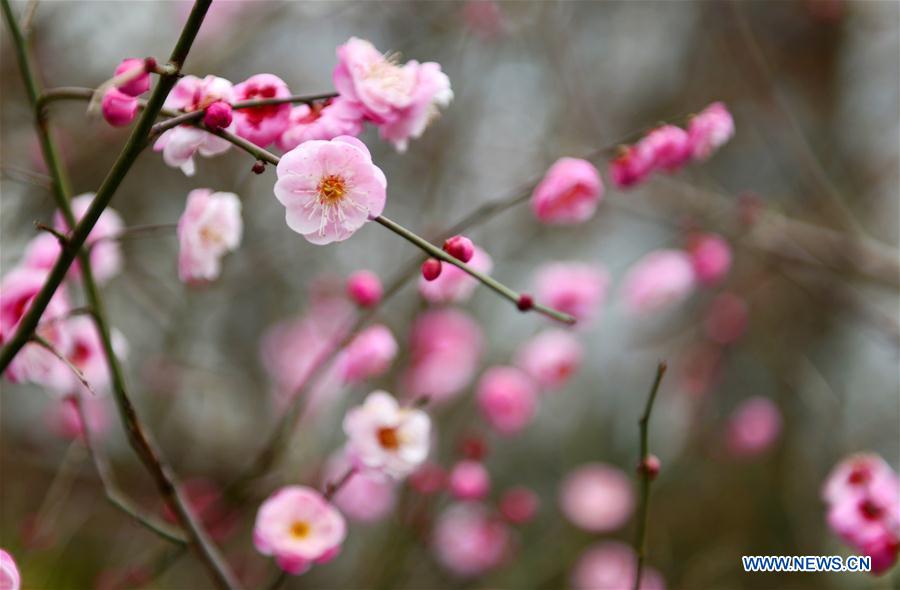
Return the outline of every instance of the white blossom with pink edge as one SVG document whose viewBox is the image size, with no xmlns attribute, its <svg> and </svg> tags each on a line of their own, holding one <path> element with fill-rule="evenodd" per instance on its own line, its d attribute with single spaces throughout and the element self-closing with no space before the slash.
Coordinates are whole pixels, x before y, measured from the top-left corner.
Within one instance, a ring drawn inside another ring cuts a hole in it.
<svg viewBox="0 0 900 590">
<path fill-rule="evenodd" d="M 197 153 L 205 157 L 210 157 L 224 153 L 232 144 L 226 140 L 190 125 L 181 125 L 163 133 L 154 144 L 153 151 L 162 151 L 165 163 L 170 166 L 181 169 L 186 176 L 194 176 L 196 169 L 193 156 Z M 226 79 L 209 75 L 204 78 L 188 75 L 179 80 L 167 98 L 165 104 L 166 108 L 188 112 L 201 110 L 218 101 L 224 101 L 230 103 L 234 101 L 234 90 L 231 82 Z M 236 129 L 234 122 L 226 129 L 232 132 Z"/>
<path fill-rule="evenodd" d="M 298 575 L 304 573 L 315 563 L 323 563 L 336 556 L 346 535 L 346 524 L 342 515 L 317 491 L 304 486 L 288 486 L 280 489 L 263 502 L 257 514 L 253 534 L 254 545 L 261 554 L 273 556 L 281 569 L 291 574 Z"/>
<path fill-rule="evenodd" d="M 581 529 L 591 532 L 604 532 L 616 530 L 627 522 L 634 508 L 634 502 L 630 480 L 621 470 L 602 463 L 591 463 L 582 466 L 568 474 L 562 483 L 559 496 L 560 508 L 569 521 Z"/>
<path fill-rule="evenodd" d="M 104 284 L 121 272 L 123 265 L 123 258 L 119 242 L 115 239 L 126 226 L 118 212 L 108 207 L 104 209 L 90 233 L 85 243 L 90 248 L 90 264 L 94 278 L 98 284 Z M 76 222 L 80 221 L 87 211 L 95 197 L 94 193 L 85 193 L 72 198 L 70 205 Z M 71 230 L 62 215 L 58 210 L 54 216 L 54 228 L 64 234 Z M 80 276 L 80 270 L 77 262 L 72 265 L 72 275 L 76 277 Z"/>
<path fill-rule="evenodd" d="M 17 566 L 13 558 L 6 550 L 0 549 L 0 589 L 5 590 L 20 590 L 21 584 L 21 577 Z"/>
<path fill-rule="evenodd" d="M 401 407 L 395 398 L 386 392 L 378 390 L 369 394 L 362 405 L 351 409 L 344 418 L 343 428 L 348 437 L 348 450 L 365 467 L 381 471 L 395 478 L 405 477 L 425 461 L 429 452 L 431 421 L 425 412 L 409 407 Z"/>
<path fill-rule="evenodd" d="M 177 230 L 179 242 L 178 273 L 181 280 L 188 283 L 212 281 L 218 277 L 221 271 L 221 258 L 230 251 L 236 250 L 241 241 L 243 226 L 241 216 L 241 203 L 239 197 L 232 193 L 214 192 L 210 189 L 195 189 L 188 194 L 186 209 L 179 220 Z"/>
<path fill-rule="evenodd" d="M 346 240 L 367 222 L 381 214 L 385 206 L 387 182 L 384 173 L 373 163 L 368 149 L 360 140 L 349 136 L 341 136 L 329 141 L 315 140 L 303 143 L 283 156 L 276 168 L 278 179 L 274 188 L 275 197 L 286 207 L 286 225 L 312 243 L 319 245 Z"/>
</svg>

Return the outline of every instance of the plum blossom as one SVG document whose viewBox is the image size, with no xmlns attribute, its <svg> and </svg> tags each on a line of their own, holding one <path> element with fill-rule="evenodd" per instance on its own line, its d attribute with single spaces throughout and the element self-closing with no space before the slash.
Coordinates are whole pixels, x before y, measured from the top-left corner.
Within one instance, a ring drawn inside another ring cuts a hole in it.
<svg viewBox="0 0 900 590">
<path fill-rule="evenodd" d="M 381 300 L 383 292 L 383 288 L 380 278 L 373 272 L 366 270 L 361 270 L 355 272 L 348 277 L 346 285 L 347 295 L 362 308 L 370 308 L 376 306 Z"/>
<path fill-rule="evenodd" d="M 456 498 L 462 500 L 480 500 L 486 497 L 490 489 L 490 477 L 488 471 L 481 462 L 472 460 L 464 460 L 457 463 L 452 469 L 449 476 L 449 488 L 452 495 Z"/>
<path fill-rule="evenodd" d="M 706 286 L 714 285 L 722 281 L 730 269 L 732 261 L 732 253 L 728 242 L 721 236 L 717 234 L 698 234 L 690 238 L 687 248 L 698 282 Z"/>
<path fill-rule="evenodd" d="M 356 104 L 342 97 L 338 97 L 326 101 L 294 106 L 290 111 L 287 127 L 278 139 L 277 144 L 280 149 L 288 151 L 309 140 L 330 140 L 340 136 L 358 136 L 362 131 L 363 126 L 362 111 Z"/>
<path fill-rule="evenodd" d="M 283 156 L 276 170 L 278 178 L 274 188 L 275 196 L 286 207 L 286 222 L 291 229 L 302 235 L 311 243 L 320 245 L 347 239 L 368 221 L 380 215 L 385 206 L 387 182 L 383 172 L 372 162 L 370 153 L 364 144 L 354 137 L 341 136 L 329 141 L 314 140 L 303 143 Z"/>
<path fill-rule="evenodd" d="M 216 279 L 221 271 L 221 259 L 227 252 L 236 250 L 240 243 L 242 234 L 241 203 L 239 197 L 232 193 L 214 192 L 210 189 L 195 189 L 188 194 L 185 210 L 179 220 L 177 230 L 179 245 L 178 270 L 180 279 L 187 283 L 209 281 Z"/>
<path fill-rule="evenodd" d="M 124 228 L 124 223 L 118 212 L 108 207 L 103 210 L 85 242 L 90 249 L 90 263 L 93 275 L 98 284 L 104 284 L 121 272 L 123 264 L 123 258 L 120 245 L 115 238 Z M 94 193 L 86 193 L 72 198 L 70 205 L 76 222 L 81 220 L 89 208 L 94 198 Z M 67 222 L 59 211 L 54 216 L 54 228 L 63 233 L 68 233 L 70 229 Z M 73 276 L 79 276 L 80 271 L 77 262 L 73 266 Z"/>
<path fill-rule="evenodd" d="M 656 250 L 647 254 L 631 267 L 623 280 L 622 293 L 628 310 L 634 313 L 650 313 L 676 304 L 686 298 L 695 286 L 694 274 L 689 255 L 679 250 Z"/>
<path fill-rule="evenodd" d="M 390 514 L 396 502 L 396 484 L 393 479 L 382 473 L 371 470 L 358 470 L 334 493 L 333 502 L 345 516 L 352 520 L 367 523 L 377 522 Z M 323 485 L 339 480 L 354 464 L 344 451 L 338 451 L 328 460 L 323 471 Z"/>
<path fill-rule="evenodd" d="M 19 266 L 9 271 L 0 282 L 0 344 L 7 342 L 14 334 L 22 318 L 47 279 L 47 270 Z M 72 372 L 51 352 L 36 343 L 27 343 L 6 368 L 5 376 L 12 382 L 32 382 L 49 387 L 55 391 L 65 390 L 71 384 Z M 72 344 L 71 336 L 60 319 L 68 313 L 70 306 L 64 289 L 58 289 L 44 311 L 36 333 L 51 344 L 57 351 L 64 355 L 69 354 Z"/>
<path fill-rule="evenodd" d="M 591 546 L 582 553 L 575 565 L 571 574 L 571 586 L 576 590 L 630 590 L 634 585 L 637 558 L 632 549 L 623 543 L 612 541 L 605 541 Z M 640 590 L 665 590 L 665 584 L 661 575 L 653 568 L 644 565 L 641 576 Z"/>
<path fill-rule="evenodd" d="M 88 316 L 80 315 L 69 318 L 64 321 L 63 329 L 67 332 L 70 343 L 70 350 L 66 355 L 67 360 L 80 371 L 93 390 L 89 392 L 75 375 L 70 375 L 71 378 L 67 386 L 58 390 L 60 394 L 84 393 L 89 395 L 107 393 L 110 386 L 109 368 L 103 343 L 95 322 Z M 110 336 L 114 351 L 119 358 L 126 358 L 128 351 L 128 344 L 123 334 L 113 327 Z M 59 370 L 70 370 L 63 366 Z"/>
<path fill-rule="evenodd" d="M 41 269 L 48 270 L 52 268 L 62 251 L 59 241 L 56 236 L 49 233 L 41 232 L 29 241 L 25 249 L 22 260 L 22 266 L 35 269 Z"/>
<path fill-rule="evenodd" d="M 108 398 L 100 398 L 87 395 L 78 400 L 74 394 L 65 397 L 51 399 L 45 411 L 45 421 L 50 430 L 60 437 L 67 440 L 83 440 L 89 432 L 92 437 L 102 436 L 107 430 L 110 424 L 110 418 L 105 403 Z M 78 406 L 80 402 L 83 406 L 87 421 L 88 430 L 87 431 Z"/>
<path fill-rule="evenodd" d="M 571 333 L 558 329 L 549 329 L 538 334 L 523 344 L 515 355 L 515 364 L 529 375 L 544 390 L 557 390 L 563 387 L 568 381 L 580 368 L 583 357 L 583 346 Z"/>
<path fill-rule="evenodd" d="M 706 160 L 720 147 L 729 141 L 735 132 L 734 120 L 723 102 L 714 102 L 698 114 L 691 118 L 688 129 L 691 150 L 693 158 L 697 160 Z"/>
<path fill-rule="evenodd" d="M 443 246 L 443 250 L 452 256 L 464 263 L 468 263 L 473 257 L 475 253 L 475 247 L 473 242 L 468 237 L 461 235 L 455 235 L 445 241 Z"/>
<path fill-rule="evenodd" d="M 447 263 L 441 263 L 442 269 L 439 276 L 429 281 L 423 275 L 418 282 L 418 288 L 421 295 L 430 302 L 437 303 L 463 302 L 470 298 L 478 284 L 476 279 L 455 265 Z M 490 256 L 478 246 L 474 246 L 473 254 L 468 263 L 470 267 L 480 272 L 489 274 L 493 267 L 493 262 Z"/>
<path fill-rule="evenodd" d="M 641 183 L 648 177 L 653 170 L 653 161 L 651 154 L 637 146 L 622 147 L 619 155 L 609 163 L 609 174 L 614 184 L 621 189 L 629 188 Z"/>
<path fill-rule="evenodd" d="M 365 467 L 381 471 L 395 478 L 402 478 L 410 473 L 425 460 L 428 454 L 431 420 L 425 412 L 409 407 L 400 407 L 396 399 L 386 392 L 378 390 L 369 394 L 363 404 L 350 410 L 344 418 L 343 428 L 348 437 L 348 449 Z"/>
<path fill-rule="evenodd" d="M 605 299 L 610 277 L 606 270 L 599 265 L 575 262 L 558 262 L 544 265 L 537 272 L 535 276 L 536 299 L 550 307 L 569 314 L 576 318 L 579 322 L 586 323 L 596 316 Z"/>
<path fill-rule="evenodd" d="M 604 190 L 603 184 L 597 169 L 588 161 L 575 158 L 561 158 L 552 165 L 534 191 L 530 202 L 533 213 L 542 222 L 552 224 L 572 224 L 584 222 L 592 217 L 603 196 Z"/>
<path fill-rule="evenodd" d="M 138 100 L 135 98 L 115 88 L 108 88 L 104 93 L 101 102 L 101 112 L 104 119 L 111 125 L 115 127 L 125 126 L 131 123 L 137 115 L 138 107 Z"/>
<path fill-rule="evenodd" d="M 630 479 L 620 470 L 602 463 L 591 463 L 582 466 L 568 474 L 561 485 L 559 500 L 562 513 L 577 527 L 590 532 L 605 532 L 617 529 L 627 522 L 634 508 Z"/>
<path fill-rule="evenodd" d="M 869 490 L 876 490 L 877 495 L 889 495 L 897 484 L 897 477 L 890 465 L 881 457 L 874 453 L 858 453 L 849 456 L 835 466 L 829 474 L 822 489 L 822 498 L 829 503 L 837 503 L 848 497 L 858 496 Z"/>
<path fill-rule="evenodd" d="M 778 407 L 768 398 L 757 396 L 746 400 L 737 407 L 729 419 L 727 429 L 727 441 L 728 447 L 733 454 L 744 456 L 751 456 L 759 454 L 771 447 L 777 440 L 782 430 L 782 418 Z"/>
<path fill-rule="evenodd" d="M 291 106 L 289 103 L 258 106 L 234 110 L 235 133 L 261 147 L 266 147 L 280 137 L 289 125 Z M 234 101 L 241 101 L 289 97 L 291 94 L 286 83 L 280 78 L 272 74 L 257 74 L 234 86 Z"/>
<path fill-rule="evenodd" d="M 402 66 L 396 63 L 394 58 L 383 55 L 368 41 L 353 37 L 337 49 L 338 62 L 333 74 L 334 85 L 342 97 L 361 110 L 365 118 L 379 126 L 382 138 L 391 141 L 399 151 L 406 151 L 409 139 L 420 137 L 432 119 L 437 116 L 439 107 L 446 107 L 453 97 L 449 79 L 437 63 L 410 61 Z"/>
<path fill-rule="evenodd" d="M 19 590 L 21 586 L 21 577 L 17 566 L 12 556 L 6 551 L 0 548 L 0 589 L 5 590 Z"/>
<path fill-rule="evenodd" d="M 669 172 L 674 172 L 683 166 L 691 157 L 691 146 L 688 133 L 675 125 L 664 125 L 650 131 L 646 136 L 641 139 L 636 148 L 644 154 L 654 170 L 659 169 Z"/>
<path fill-rule="evenodd" d="M 510 532 L 502 520 L 490 514 L 483 505 L 472 502 L 452 504 L 439 516 L 433 532 L 433 545 L 437 558 L 443 566 L 456 575 L 465 578 L 475 577 L 495 568 L 501 564 L 508 553 L 510 544 Z"/>
<path fill-rule="evenodd" d="M 150 76 L 144 59 L 136 58 L 127 58 L 120 63 L 115 70 L 114 74 L 116 77 L 124 75 L 130 79 L 126 82 L 118 84 L 118 90 L 125 94 L 134 97 L 136 97 L 150 90 Z"/>
<path fill-rule="evenodd" d="M 403 376 L 404 389 L 412 396 L 428 396 L 433 403 L 450 399 L 459 393 L 472 379 L 481 357 L 484 339 L 480 327 L 472 318 L 461 311 L 453 309 L 441 309 L 427 312 L 419 316 L 413 324 L 409 338 L 410 364 Z"/>
<path fill-rule="evenodd" d="M 253 534 L 254 545 L 261 554 L 273 556 L 281 569 L 291 574 L 298 575 L 304 573 L 315 563 L 323 563 L 333 558 L 339 551 L 346 534 L 346 524 L 342 515 L 319 492 L 304 486 L 286 486 L 276 492 L 263 502 L 257 514 Z"/>
<path fill-rule="evenodd" d="M 398 345 L 391 331 L 385 325 L 377 324 L 369 327 L 356 336 L 342 352 L 339 362 L 340 372 L 344 380 L 349 383 L 358 383 L 381 375 L 389 368 L 398 351 Z"/>
<path fill-rule="evenodd" d="M 194 176 L 196 168 L 193 157 L 197 153 L 205 157 L 211 157 L 226 152 L 231 145 L 227 140 L 190 125 L 181 125 L 163 133 L 154 144 L 153 151 L 161 151 L 166 164 L 172 167 L 179 168 L 188 176 Z M 167 108 L 189 112 L 204 110 L 212 104 L 222 101 L 229 103 L 234 101 L 234 90 L 231 82 L 226 79 L 211 75 L 202 79 L 188 74 L 179 80 L 167 98 L 165 104 Z M 234 131 L 236 125 L 232 123 L 226 130 Z"/>
<path fill-rule="evenodd" d="M 490 425 L 502 434 L 507 435 L 518 433 L 530 423 L 536 413 L 537 393 L 534 383 L 526 373 L 514 367 L 499 366 L 487 370 L 479 381 L 476 392 L 476 399 L 483 415 Z"/>
<path fill-rule="evenodd" d="M 505 491 L 500 500 L 499 505 L 499 510 L 508 521 L 514 524 L 523 524 L 533 519 L 539 509 L 540 501 L 536 493 L 529 488 L 518 486 Z"/>
</svg>

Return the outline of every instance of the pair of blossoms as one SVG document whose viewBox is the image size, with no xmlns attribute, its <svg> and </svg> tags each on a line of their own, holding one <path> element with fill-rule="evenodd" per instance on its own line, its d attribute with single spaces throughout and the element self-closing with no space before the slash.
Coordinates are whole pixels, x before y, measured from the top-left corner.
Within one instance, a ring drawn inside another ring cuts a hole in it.
<svg viewBox="0 0 900 590">
<path fill-rule="evenodd" d="M 876 574 L 884 573 L 896 563 L 900 552 L 900 479 L 891 467 L 878 455 L 871 453 L 860 453 L 849 457 L 837 465 L 828 476 L 822 488 L 822 496 L 828 507 L 827 521 L 831 529 L 843 540 L 861 554 L 871 557 L 872 572 Z"/>
</svg>

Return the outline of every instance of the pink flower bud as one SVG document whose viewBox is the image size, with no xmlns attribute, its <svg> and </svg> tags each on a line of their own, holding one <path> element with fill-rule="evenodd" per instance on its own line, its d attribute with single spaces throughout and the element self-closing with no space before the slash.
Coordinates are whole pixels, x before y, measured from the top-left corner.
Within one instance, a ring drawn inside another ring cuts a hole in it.
<svg viewBox="0 0 900 590">
<path fill-rule="evenodd" d="M 609 163 L 609 173 L 614 184 L 621 189 L 632 187 L 643 182 L 652 171 L 653 167 L 653 160 L 645 150 L 638 149 L 635 145 L 623 149 L 620 155 Z"/>
<path fill-rule="evenodd" d="M 457 235 L 446 240 L 443 246 L 443 250 L 454 257 L 465 263 L 469 262 L 472 258 L 475 252 L 473 242 L 468 238 L 461 235 Z"/>
<path fill-rule="evenodd" d="M 136 116 L 138 109 L 138 103 L 137 99 L 114 88 L 110 88 L 105 93 L 102 99 L 101 108 L 104 119 L 111 125 L 116 127 L 128 125 Z"/>
<path fill-rule="evenodd" d="M 638 464 L 638 472 L 642 474 L 646 474 L 651 480 L 656 478 L 661 468 L 661 462 L 657 456 L 650 454 Z"/>
<path fill-rule="evenodd" d="M 531 422 L 536 411 L 537 399 L 537 390 L 531 379 L 522 371 L 513 367 L 500 366 L 489 369 L 481 378 L 477 387 L 477 400 L 483 415 L 490 425 L 502 434 L 509 435 L 519 432 Z"/>
<path fill-rule="evenodd" d="M 768 398 L 757 396 L 748 399 L 738 406 L 729 418 L 726 436 L 727 443 L 730 451 L 734 454 L 740 456 L 752 456 L 757 455 L 765 451 L 775 443 L 780 435 L 782 427 L 782 418 L 778 407 Z"/>
<path fill-rule="evenodd" d="M 461 500 L 480 500 L 486 496 L 490 488 L 490 476 L 482 463 L 471 460 L 465 460 L 456 464 L 450 473 L 449 484 L 450 490 L 454 497 Z"/>
<path fill-rule="evenodd" d="M 523 312 L 526 312 L 532 309 L 534 305 L 533 297 L 526 293 L 522 293 L 524 294 L 520 294 L 519 298 L 516 304 L 518 309 Z"/>
<path fill-rule="evenodd" d="M 442 269 L 442 264 L 440 260 L 433 258 L 429 258 L 422 264 L 421 271 L 423 278 L 427 281 L 433 281 L 440 276 Z"/>
<path fill-rule="evenodd" d="M 531 490 L 524 487 L 516 487 L 508 490 L 504 493 L 500 500 L 499 509 L 502 514 L 510 523 L 517 524 L 523 524 L 533 519 L 539 507 L 539 497 Z"/>
<path fill-rule="evenodd" d="M 687 249 L 690 256 L 696 278 L 702 284 L 707 286 L 716 284 L 722 280 L 730 269 L 732 262 L 732 256 L 731 249 L 727 241 L 721 236 L 717 234 L 701 234 L 690 237 Z"/>
<path fill-rule="evenodd" d="M 378 276 L 373 272 L 366 270 L 361 270 L 351 274 L 347 281 L 346 287 L 348 296 L 357 304 L 361 307 L 366 308 L 370 308 L 376 306 L 381 301 L 383 290 L 381 282 Z"/>
<path fill-rule="evenodd" d="M 207 107 L 204 116 L 204 125 L 211 129 L 227 128 L 232 122 L 232 108 L 229 103 L 222 101 L 216 101 Z"/>
<path fill-rule="evenodd" d="M 147 70 L 145 60 L 136 58 L 129 58 L 122 61 L 116 69 L 113 75 L 118 76 L 127 73 L 135 77 L 117 87 L 123 93 L 132 97 L 136 97 L 146 92 L 150 89 L 150 77 Z"/>
</svg>

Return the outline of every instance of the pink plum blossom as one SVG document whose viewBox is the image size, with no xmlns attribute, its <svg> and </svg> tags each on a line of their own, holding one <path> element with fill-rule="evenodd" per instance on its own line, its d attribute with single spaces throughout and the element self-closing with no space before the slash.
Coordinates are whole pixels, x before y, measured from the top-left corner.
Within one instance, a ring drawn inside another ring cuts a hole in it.
<svg viewBox="0 0 900 590">
<path fill-rule="evenodd" d="M 747 327 L 749 310 L 746 301 L 738 295 L 728 292 L 723 292 L 714 299 L 711 304 L 704 322 L 704 330 L 709 339 L 719 344 L 730 344 L 738 340 L 744 333 Z"/>
<path fill-rule="evenodd" d="M 508 522 L 515 524 L 523 524 L 533 519 L 537 512 L 540 504 L 540 501 L 536 493 L 528 488 L 519 486 L 507 490 L 502 496 L 499 503 L 499 509 Z"/>
<path fill-rule="evenodd" d="M 257 514 L 253 535 L 254 545 L 261 554 L 273 556 L 281 569 L 293 575 L 303 574 L 314 563 L 328 561 L 338 552 L 346 534 L 346 524 L 342 515 L 319 492 L 304 486 L 288 486 L 280 489 L 263 502 Z"/>
<path fill-rule="evenodd" d="M 565 386 L 568 381 L 579 369 L 582 363 L 583 355 L 583 346 L 571 333 L 557 329 L 550 329 L 539 333 L 521 346 L 515 356 L 515 364 L 529 375 L 539 385 L 542 390 L 557 390 Z"/>
<path fill-rule="evenodd" d="M 536 414 L 537 392 L 534 383 L 526 373 L 514 367 L 498 366 L 487 370 L 479 381 L 476 392 L 477 401 L 483 415 L 490 425 L 503 435 L 511 435 L 519 432 L 529 424 Z"/>
<path fill-rule="evenodd" d="M 410 473 L 426 459 L 429 450 L 431 422 L 426 412 L 409 407 L 401 407 L 393 396 L 383 391 L 373 391 L 362 405 L 351 409 L 344 418 L 343 428 L 348 437 L 348 450 L 367 468 L 381 471 L 395 478 L 402 478 Z"/>
<path fill-rule="evenodd" d="M 389 368 L 398 351 L 398 345 L 390 330 L 385 325 L 377 324 L 367 328 L 357 335 L 341 354 L 339 362 L 341 374 L 347 383 L 358 383 L 381 375 Z"/>
<path fill-rule="evenodd" d="M 355 272 L 349 276 L 346 285 L 347 295 L 362 308 L 370 308 L 376 306 L 380 303 L 383 292 L 383 288 L 380 278 L 373 272 L 366 270 L 361 270 Z"/>
<path fill-rule="evenodd" d="M 461 235 L 455 235 L 445 241 L 443 246 L 443 250 L 452 256 L 464 263 L 468 263 L 473 257 L 475 253 L 475 247 L 472 241 L 468 237 Z"/>
<path fill-rule="evenodd" d="M 652 171 L 654 162 L 650 154 L 637 146 L 623 147 L 621 153 L 609 163 L 609 174 L 614 184 L 621 189 L 633 187 L 643 182 Z"/>
<path fill-rule="evenodd" d="M 829 474 L 822 489 L 822 496 L 825 501 L 831 503 L 837 503 L 846 497 L 858 497 L 868 490 L 875 490 L 876 495 L 887 496 L 893 493 L 898 485 L 897 475 L 887 462 L 881 457 L 874 453 L 857 453 L 848 457 L 836 465 Z"/>
<path fill-rule="evenodd" d="M 632 549 L 623 543 L 615 541 L 605 541 L 591 546 L 582 553 L 575 565 L 571 574 L 571 585 L 576 590 L 630 590 L 634 587 L 637 558 Z M 645 566 L 641 574 L 640 590 L 665 590 L 664 580 L 655 569 Z"/>
<path fill-rule="evenodd" d="M 575 262 L 558 262 L 545 265 L 538 269 L 535 278 L 536 300 L 557 310 L 570 314 L 580 322 L 586 323 L 596 316 L 605 299 L 610 277 L 606 270 L 600 265 Z"/>
<path fill-rule="evenodd" d="M 232 193 L 214 192 L 210 189 L 195 189 L 188 194 L 185 210 L 179 220 L 177 230 L 179 242 L 178 273 L 181 280 L 187 283 L 211 281 L 217 278 L 221 271 L 221 259 L 227 252 L 236 250 L 241 240 L 243 226 L 241 216 L 241 203 L 239 197 Z"/>
<path fill-rule="evenodd" d="M 486 497 L 490 489 L 490 476 L 484 465 L 480 462 L 472 460 L 463 460 L 454 465 L 449 476 L 449 488 L 452 495 L 456 498 L 462 500 L 480 500 Z"/>
<path fill-rule="evenodd" d="M 630 479 L 620 470 L 602 463 L 591 463 L 582 466 L 569 473 L 562 483 L 559 496 L 560 508 L 568 520 L 581 529 L 591 532 L 605 532 L 615 530 L 627 522 L 634 508 Z"/>
<path fill-rule="evenodd" d="M 103 343 L 95 323 L 91 317 L 80 315 L 66 319 L 62 328 L 67 332 L 71 350 L 65 355 L 70 363 L 80 371 L 93 390 L 93 392 L 85 390 L 79 379 L 72 374 L 67 386 L 57 391 L 62 394 L 76 393 L 80 389 L 89 396 L 106 393 L 110 386 L 109 368 Z M 110 334 L 113 347 L 119 358 L 126 358 L 128 351 L 128 345 L 123 334 L 113 327 Z M 60 371 L 69 369 L 66 367 L 59 367 Z"/>
<path fill-rule="evenodd" d="M 65 440 L 83 440 L 87 434 L 82 416 L 78 406 L 79 400 L 73 395 L 60 398 L 54 398 L 49 401 L 45 414 L 46 422 L 52 432 Z M 104 400 L 109 398 L 99 398 L 86 395 L 80 400 L 87 418 L 89 432 L 92 437 L 102 436 L 108 430 L 110 419 Z"/>
<path fill-rule="evenodd" d="M 129 96 L 136 97 L 150 90 L 150 76 L 147 71 L 144 59 L 136 58 L 127 58 L 120 63 L 115 70 L 114 74 L 116 77 L 127 74 L 129 80 L 118 85 L 118 90 Z"/>
<path fill-rule="evenodd" d="M 312 105 L 302 104 L 295 106 L 291 109 L 286 130 L 282 133 L 277 142 L 278 147 L 285 151 L 291 150 L 304 142 L 312 140 L 330 140 L 340 136 L 357 136 L 362 132 L 363 124 L 363 113 L 358 105 L 342 97 L 339 97 L 322 102 L 317 102 Z"/>
<path fill-rule="evenodd" d="M 101 102 L 101 110 L 103 118 L 111 125 L 117 127 L 125 126 L 131 123 L 137 115 L 138 107 L 138 100 L 135 98 L 115 88 L 108 88 L 104 93 Z"/>
<path fill-rule="evenodd" d="M 367 523 L 377 522 L 388 516 L 393 509 L 396 502 L 396 483 L 388 476 L 377 471 L 367 470 L 357 470 L 333 496 L 333 501 L 343 514 L 352 520 Z M 345 475 L 348 469 L 352 468 L 353 464 L 344 451 L 339 451 L 328 460 L 325 467 L 323 485 L 337 481 Z"/>
<path fill-rule="evenodd" d="M 236 134 L 262 147 L 266 147 L 280 137 L 288 127 L 291 110 L 291 105 L 287 103 L 258 106 L 234 110 L 234 119 L 236 126 Z M 290 97 L 291 93 L 286 83 L 280 78 L 272 74 L 263 73 L 252 76 L 245 81 L 234 86 L 234 96 L 236 101 L 242 101 Z"/>
<path fill-rule="evenodd" d="M 86 244 L 90 249 L 90 263 L 93 275 L 98 284 L 104 284 L 121 272 L 123 264 L 123 258 L 119 242 L 115 239 L 124 228 L 124 223 L 118 212 L 108 206 L 101 214 L 86 240 Z M 86 193 L 72 198 L 70 205 L 76 222 L 82 219 L 90 206 L 94 197 L 94 193 Z M 54 228 L 63 233 L 68 233 L 70 229 L 62 214 L 58 212 L 54 215 Z M 73 265 L 73 275 L 78 276 L 80 272 L 77 262 Z"/>
<path fill-rule="evenodd" d="M 404 389 L 412 396 L 428 396 L 433 403 L 451 399 L 470 383 L 478 366 L 483 350 L 483 337 L 480 327 L 472 318 L 461 311 L 453 309 L 441 309 L 427 312 L 419 316 L 414 323 L 408 340 L 410 363 L 403 376 Z"/>
<path fill-rule="evenodd" d="M 205 157 L 211 157 L 227 151 L 231 144 L 226 140 L 190 125 L 181 125 L 163 133 L 154 144 L 153 151 L 162 151 L 165 163 L 172 167 L 179 168 L 188 176 L 193 176 L 196 169 L 193 157 L 196 152 Z M 235 96 L 232 83 L 226 79 L 210 75 L 202 79 L 188 74 L 179 80 L 167 98 L 165 104 L 167 108 L 189 112 L 204 110 L 212 104 L 222 101 L 229 103 L 234 101 Z M 232 132 L 236 129 L 233 122 L 227 129 Z"/>
<path fill-rule="evenodd" d="M 14 334 L 22 318 L 47 279 L 47 270 L 19 266 L 9 271 L 0 282 L 0 344 L 7 342 Z M 71 383 L 72 375 L 71 370 L 58 360 L 54 354 L 34 342 L 25 345 L 8 366 L 4 375 L 12 382 L 34 382 L 57 391 L 65 390 Z M 69 354 L 72 346 L 71 336 L 60 319 L 71 309 L 64 289 L 58 289 L 44 311 L 36 332 L 63 355 Z"/>
<path fill-rule="evenodd" d="M 697 160 L 706 160 L 720 147 L 729 141 L 735 132 L 735 125 L 731 114 L 722 102 L 714 102 L 690 120 L 688 130 L 693 158 Z"/>
<path fill-rule="evenodd" d="M 418 288 L 421 295 L 427 300 L 434 303 L 464 302 L 470 298 L 478 284 L 478 280 L 453 264 L 443 263 L 441 273 L 434 279 L 429 281 L 423 276 L 419 279 Z M 490 256 L 478 246 L 474 246 L 474 252 L 468 263 L 470 267 L 482 273 L 489 274 L 493 267 L 493 262 Z"/>
<path fill-rule="evenodd" d="M 380 215 L 385 206 L 387 182 L 383 172 L 372 162 L 370 153 L 364 144 L 354 137 L 341 136 L 329 141 L 319 140 L 306 141 L 284 155 L 277 167 L 278 179 L 274 187 L 275 197 L 286 207 L 286 222 L 291 229 L 302 235 L 311 243 L 320 245 L 347 239 L 367 222 Z"/>
<path fill-rule="evenodd" d="M 711 286 L 722 281 L 729 271 L 732 263 L 732 253 L 728 242 L 721 236 L 717 234 L 701 234 L 691 237 L 687 249 L 698 281 L 705 286 Z"/>
<path fill-rule="evenodd" d="M 0 548 L 0 590 L 19 590 L 21 586 L 21 580 L 18 568 L 12 556 L 6 551 Z"/>
<path fill-rule="evenodd" d="M 679 303 L 689 295 L 695 286 L 694 274 L 689 255 L 679 250 L 655 250 L 644 256 L 630 268 L 623 280 L 622 293 L 627 309 L 633 313 L 651 313 Z"/>
<path fill-rule="evenodd" d="M 654 169 L 659 169 L 669 172 L 674 172 L 683 166 L 691 157 L 691 146 L 687 132 L 675 125 L 664 125 L 654 129 L 641 139 L 636 148 L 643 153 Z"/>
<path fill-rule="evenodd" d="M 409 139 L 421 136 L 428 124 L 438 114 L 438 107 L 445 107 L 453 98 L 449 80 L 436 62 L 422 63 L 411 61 L 402 66 L 376 49 L 370 42 L 353 37 L 337 49 L 338 62 L 333 74 L 334 85 L 342 97 L 360 109 L 366 118 L 379 126 L 382 138 L 392 142 L 399 151 L 405 151 Z"/>
<path fill-rule="evenodd" d="M 490 514 L 483 505 L 471 502 L 452 504 L 439 516 L 433 532 L 433 546 L 437 557 L 441 564 L 454 574 L 464 578 L 475 577 L 499 566 L 507 555 L 511 541 L 509 530 L 500 519 Z"/>
<path fill-rule="evenodd" d="M 603 196 L 604 190 L 602 181 L 596 168 L 586 160 L 566 157 L 560 159 L 551 166 L 540 183 L 536 186 L 530 201 L 533 214 L 542 222 L 552 224 L 572 224 L 584 222 L 591 218 Z"/>
<path fill-rule="evenodd" d="M 61 252 L 61 247 L 57 237 L 49 233 L 41 232 L 29 241 L 25 249 L 22 260 L 22 266 L 35 269 L 50 270 L 56 262 Z"/>
<path fill-rule="evenodd" d="M 727 440 L 729 449 L 735 454 L 745 456 L 752 456 L 764 452 L 778 439 L 782 426 L 781 414 L 776 405 L 768 398 L 757 396 L 744 401 L 735 410 L 728 421 Z"/>
</svg>

